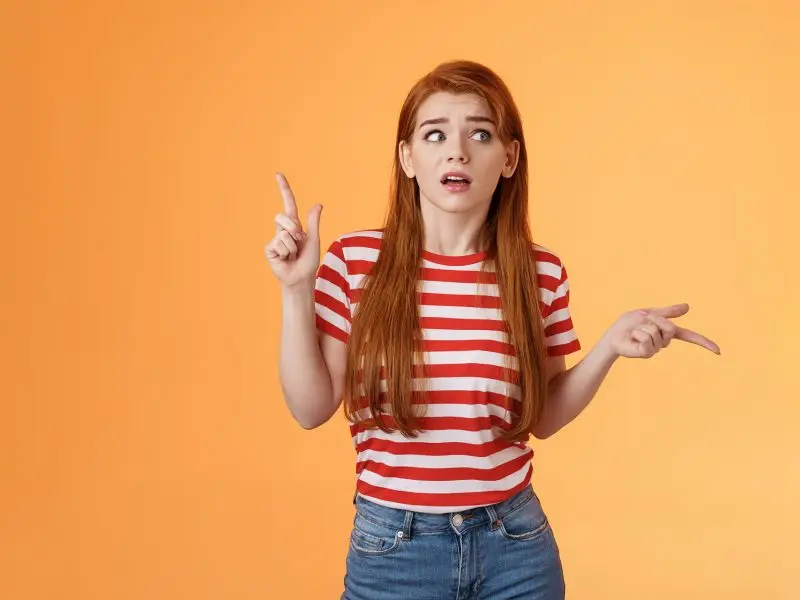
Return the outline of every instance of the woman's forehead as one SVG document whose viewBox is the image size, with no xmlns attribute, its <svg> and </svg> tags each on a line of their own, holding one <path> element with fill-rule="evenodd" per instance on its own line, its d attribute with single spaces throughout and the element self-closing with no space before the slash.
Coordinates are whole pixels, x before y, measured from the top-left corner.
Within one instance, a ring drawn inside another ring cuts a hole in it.
<svg viewBox="0 0 800 600">
<path fill-rule="evenodd" d="M 449 92 L 435 92 L 420 105 L 417 115 L 417 123 L 428 119 L 447 118 L 459 116 L 492 116 L 492 112 L 486 101 L 477 94 L 456 94 Z"/>
</svg>

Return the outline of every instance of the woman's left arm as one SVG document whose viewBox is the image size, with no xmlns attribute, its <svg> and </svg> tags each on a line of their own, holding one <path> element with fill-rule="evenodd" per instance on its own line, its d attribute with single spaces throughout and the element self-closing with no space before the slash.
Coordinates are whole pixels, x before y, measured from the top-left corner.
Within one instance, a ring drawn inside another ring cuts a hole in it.
<svg viewBox="0 0 800 600">
<path fill-rule="evenodd" d="M 548 395 L 538 422 L 533 432 L 535 438 L 544 439 L 552 435 L 576 418 L 590 403 L 613 365 L 619 357 L 636 358 L 649 358 L 670 344 L 671 340 L 676 339 L 698 345 L 720 355 L 719 346 L 709 339 L 691 330 L 677 326 L 670 319 L 685 315 L 690 308 L 686 303 L 668 307 L 631 311 L 624 314 L 608 329 L 598 342 L 581 361 L 569 369 L 565 369 L 564 357 L 548 358 L 547 370 L 550 377 Z"/>
</svg>

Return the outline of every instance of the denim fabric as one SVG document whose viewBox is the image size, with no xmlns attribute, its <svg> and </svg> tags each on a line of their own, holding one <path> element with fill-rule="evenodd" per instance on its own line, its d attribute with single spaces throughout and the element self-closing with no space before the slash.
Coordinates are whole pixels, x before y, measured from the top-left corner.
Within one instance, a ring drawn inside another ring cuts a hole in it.
<svg viewBox="0 0 800 600">
<path fill-rule="evenodd" d="M 355 500 L 356 510 L 346 565 L 344 600 L 563 600 L 565 596 L 564 580 L 558 547 L 551 528 L 537 496 L 530 486 L 504 502 L 459 513 L 441 514 L 420 513 L 381 506 L 359 497 Z"/>
</svg>

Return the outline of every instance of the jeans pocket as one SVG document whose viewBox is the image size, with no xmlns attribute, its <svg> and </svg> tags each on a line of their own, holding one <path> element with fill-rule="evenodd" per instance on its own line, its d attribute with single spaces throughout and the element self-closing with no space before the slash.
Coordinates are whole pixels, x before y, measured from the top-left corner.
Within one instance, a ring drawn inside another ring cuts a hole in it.
<svg viewBox="0 0 800 600">
<path fill-rule="evenodd" d="M 538 498 L 534 492 L 528 500 L 505 515 L 499 518 L 501 534 L 509 540 L 534 540 L 549 530 L 549 523 Z"/>
<path fill-rule="evenodd" d="M 358 553 L 372 556 L 389 554 L 397 550 L 400 546 L 401 541 L 397 530 L 374 522 L 357 513 L 354 520 L 350 541 L 351 548 Z"/>
</svg>

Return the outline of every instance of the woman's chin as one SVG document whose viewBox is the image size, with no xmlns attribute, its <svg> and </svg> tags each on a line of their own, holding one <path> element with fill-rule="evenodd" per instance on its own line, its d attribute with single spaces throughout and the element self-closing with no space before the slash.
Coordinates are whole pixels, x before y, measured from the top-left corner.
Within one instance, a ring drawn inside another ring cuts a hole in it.
<svg viewBox="0 0 800 600">
<path fill-rule="evenodd" d="M 449 194 L 445 193 L 439 195 L 431 200 L 426 199 L 423 197 L 422 201 L 431 205 L 431 207 L 443 212 L 455 214 L 467 214 L 476 212 L 480 212 L 484 213 L 488 208 L 492 198 L 483 201 L 479 201 L 467 194 Z"/>
</svg>

